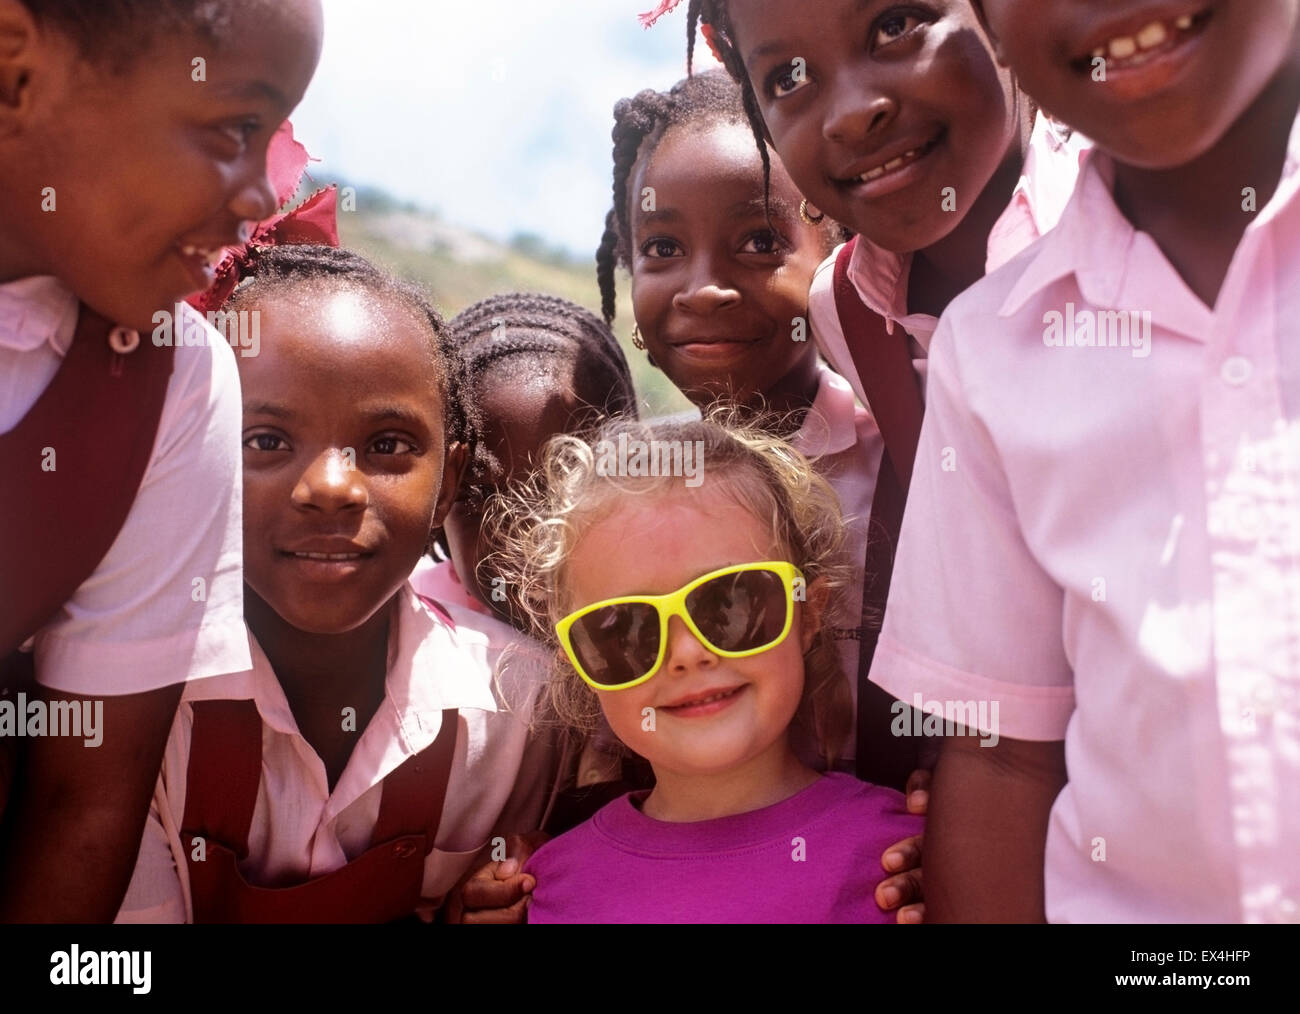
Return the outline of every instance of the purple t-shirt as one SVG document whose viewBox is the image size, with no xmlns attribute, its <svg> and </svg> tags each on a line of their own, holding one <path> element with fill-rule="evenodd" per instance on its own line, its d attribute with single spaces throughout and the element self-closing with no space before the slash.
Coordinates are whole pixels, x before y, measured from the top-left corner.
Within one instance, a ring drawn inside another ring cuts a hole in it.
<svg viewBox="0 0 1300 1014">
<path fill-rule="evenodd" d="M 895 915 L 881 912 L 872 893 L 885 874 L 880 859 L 887 846 L 922 830 L 923 818 L 906 813 L 902 793 L 862 782 L 847 774 L 829 773 L 789 799 L 758 810 L 701 822 L 673 823 L 646 817 L 637 806 L 647 792 L 627 794 L 600 809 L 591 819 L 550 842 L 533 855 L 525 868 L 537 879 L 527 917 L 529 923 L 891 923 Z"/>
</svg>

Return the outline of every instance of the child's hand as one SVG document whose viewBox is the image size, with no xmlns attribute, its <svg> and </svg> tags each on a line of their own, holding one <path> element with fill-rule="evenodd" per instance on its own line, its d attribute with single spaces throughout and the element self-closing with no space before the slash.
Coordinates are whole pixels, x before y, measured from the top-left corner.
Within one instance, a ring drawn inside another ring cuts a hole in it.
<svg viewBox="0 0 1300 1014">
<path fill-rule="evenodd" d="M 506 838 L 506 860 L 486 863 L 457 886 L 448 897 L 444 908 L 447 922 L 466 924 L 518 924 L 524 922 L 525 914 L 535 883 L 534 878 L 521 872 L 526 862 L 533 852 L 548 840 L 549 836 L 541 832 L 533 832 L 526 835 L 511 835 Z"/>
<path fill-rule="evenodd" d="M 898 909 L 897 919 L 899 923 L 914 924 L 924 922 L 924 911 L 921 864 L 923 835 L 916 835 L 890 846 L 882 856 L 882 868 L 896 874 L 878 883 L 875 893 L 877 903 L 884 912 Z M 906 788 L 906 803 L 909 814 L 923 815 L 927 812 L 931 771 L 919 768 L 909 776 Z"/>
</svg>

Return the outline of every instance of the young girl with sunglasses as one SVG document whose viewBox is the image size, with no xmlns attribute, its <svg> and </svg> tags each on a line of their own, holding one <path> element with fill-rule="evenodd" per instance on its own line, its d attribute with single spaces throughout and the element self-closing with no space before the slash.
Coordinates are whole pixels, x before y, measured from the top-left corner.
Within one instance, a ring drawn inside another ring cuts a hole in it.
<svg viewBox="0 0 1300 1014">
<path fill-rule="evenodd" d="M 521 598 L 563 654 L 549 697 L 557 713 L 577 729 L 591 727 L 599 710 L 622 743 L 651 762 L 655 788 L 624 795 L 537 852 L 526 867 L 536 880 L 529 922 L 880 922 L 892 919 L 876 906 L 873 889 L 884 877 L 879 858 L 887 845 L 920 830 L 921 820 L 906 813 L 902 794 L 837 773 L 820 774 L 800 760 L 791 746 L 791 727 L 804 722 L 833 750 L 848 688 L 826 628 L 846 576 L 841 560 L 843 529 L 834 493 L 799 454 L 770 434 L 707 421 L 672 424 L 610 423 L 591 445 L 570 437 L 555 440 L 531 489 L 520 493 L 505 520 Z M 619 476 L 607 451 L 620 447 L 692 447 L 705 465 L 702 484 L 678 476 Z"/>
</svg>

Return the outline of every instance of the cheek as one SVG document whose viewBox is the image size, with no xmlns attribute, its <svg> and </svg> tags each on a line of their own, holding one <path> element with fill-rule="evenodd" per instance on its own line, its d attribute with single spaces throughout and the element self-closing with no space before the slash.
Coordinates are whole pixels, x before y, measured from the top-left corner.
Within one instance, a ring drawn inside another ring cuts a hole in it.
<svg viewBox="0 0 1300 1014">
<path fill-rule="evenodd" d="M 611 730 L 619 740 L 637 752 L 644 754 L 645 739 L 651 733 L 643 729 L 643 722 L 648 721 L 642 710 L 648 708 L 648 696 L 638 687 L 623 691 L 597 693 L 599 703 Z"/>
<path fill-rule="evenodd" d="M 653 338 L 667 313 L 671 310 L 672 300 L 678 289 L 676 272 L 662 269 L 652 272 L 643 270 L 634 272 L 632 282 L 632 294 L 633 314 L 643 336 L 649 335 Z"/>
</svg>

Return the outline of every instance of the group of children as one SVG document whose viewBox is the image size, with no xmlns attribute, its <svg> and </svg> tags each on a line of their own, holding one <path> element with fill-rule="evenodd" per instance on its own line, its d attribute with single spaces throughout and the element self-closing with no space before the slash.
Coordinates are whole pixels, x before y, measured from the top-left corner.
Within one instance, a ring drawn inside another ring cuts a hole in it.
<svg viewBox="0 0 1300 1014">
<path fill-rule="evenodd" d="M 0 918 L 32 921 L 867 922 L 926 921 L 1296 921 L 1300 914 L 1300 354 L 1289 275 L 1300 267 L 1300 0 L 1043 5 L 1027 1 L 689 0 L 687 69 L 699 29 L 723 66 L 616 105 L 612 204 L 596 263 L 604 319 L 549 295 L 497 295 L 447 322 L 417 288 L 352 252 L 312 242 L 247 245 L 288 196 L 268 172 L 268 148 L 312 78 L 323 28 L 318 1 L 0 0 L 0 463 L 11 479 L 0 546 L 5 696 L 50 709 L 103 700 L 102 746 L 62 736 L 0 737 Z M 698 409 L 698 417 L 642 422 L 626 359 L 611 331 L 619 270 L 631 277 L 635 344 Z M 240 356 L 184 300 L 234 271 L 219 311 L 258 316 L 260 349 Z M 675 448 L 696 470 L 629 468 L 613 448 Z M 173 346 L 150 341 L 162 309 L 205 339 Z"/>
</svg>

